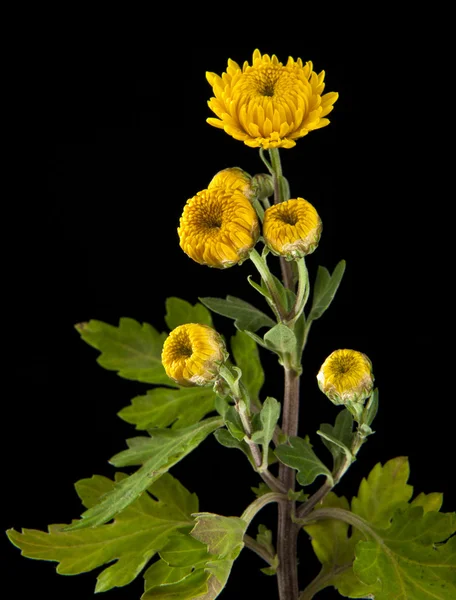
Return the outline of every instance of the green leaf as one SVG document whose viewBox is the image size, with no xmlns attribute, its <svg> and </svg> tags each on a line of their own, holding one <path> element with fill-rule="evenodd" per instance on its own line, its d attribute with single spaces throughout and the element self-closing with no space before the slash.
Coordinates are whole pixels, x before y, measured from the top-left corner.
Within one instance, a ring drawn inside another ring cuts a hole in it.
<svg viewBox="0 0 456 600">
<path fill-rule="evenodd" d="M 333 456 L 333 473 L 337 470 L 346 455 L 351 462 L 353 457 L 350 449 L 353 441 L 353 417 L 347 409 L 343 409 L 337 416 L 334 426 L 324 423 L 320 425 L 320 430 L 316 432 L 321 436 L 323 442 Z"/>
<path fill-rule="evenodd" d="M 264 372 L 261 363 L 257 344 L 251 337 L 242 331 L 238 330 L 235 335 L 231 337 L 231 350 L 237 366 L 242 370 L 242 381 L 246 388 L 252 401 L 256 402 L 259 398 L 259 394 L 264 382 Z"/>
<path fill-rule="evenodd" d="M 393 598 L 400 600 L 454 600 L 456 596 L 456 536 L 443 543 L 456 529 L 456 514 L 444 514 L 430 511 L 423 515 L 423 508 L 419 506 L 411 506 L 404 511 L 398 510 L 393 517 L 391 524 L 383 529 L 375 528 L 375 539 L 371 541 L 360 541 L 356 548 L 356 559 L 354 565 L 354 571 L 361 580 L 369 585 L 379 584 L 379 589 L 375 594 L 376 600 L 389 600 Z"/>
<path fill-rule="evenodd" d="M 185 300 L 175 297 L 171 297 L 166 300 L 166 312 L 165 321 L 169 328 L 172 330 L 181 325 L 188 323 L 195 323 L 204 324 L 212 327 L 213 326 L 211 314 L 202 304 L 197 303 L 193 306 Z"/>
<path fill-rule="evenodd" d="M 108 493 L 104 495 L 100 502 L 82 514 L 81 520 L 76 522 L 66 529 L 69 531 L 101 525 L 126 508 L 152 483 L 156 481 L 172 466 L 178 462 L 193 450 L 212 432 L 223 425 L 223 420 L 219 417 L 214 417 L 203 421 L 187 428 L 178 430 L 161 429 L 154 430 L 153 436 L 147 443 L 143 442 L 113 457 L 110 462 L 116 466 L 125 466 L 145 461 L 142 467 L 136 472 L 120 482 Z"/>
<path fill-rule="evenodd" d="M 260 482 L 257 487 L 252 486 L 251 489 L 254 493 L 256 497 L 260 497 L 266 494 L 271 492 L 271 489 L 264 482 Z"/>
<path fill-rule="evenodd" d="M 106 369 L 118 371 L 118 375 L 127 379 L 156 384 L 165 384 L 172 387 L 176 387 L 175 383 L 167 377 L 161 361 L 161 353 L 166 334 L 160 333 L 147 323 L 141 325 L 135 320 L 128 318 L 121 318 L 118 327 L 96 320 L 92 320 L 75 326 L 84 341 L 101 352 L 97 362 Z"/>
<path fill-rule="evenodd" d="M 164 546 L 160 552 L 160 556 L 169 566 L 176 567 L 196 567 L 206 563 L 211 558 L 207 551 L 206 545 L 189 535 L 180 533 L 170 537 L 168 543 Z"/>
<path fill-rule="evenodd" d="M 214 410 L 215 394 L 211 387 L 204 387 L 197 386 L 185 388 L 173 389 L 161 387 L 150 390 L 144 395 L 133 398 L 130 405 L 119 412 L 118 416 L 128 423 L 135 425 L 137 430 L 145 430 L 155 427 L 165 427 L 172 425 L 173 429 L 185 428 L 196 423 L 209 413 Z"/>
<path fill-rule="evenodd" d="M 356 541 L 349 536 L 349 525 L 341 520 L 327 519 L 303 527 L 310 536 L 313 549 L 322 566 L 319 576 L 323 582 L 319 590 L 331 585 L 335 587 L 342 596 L 347 596 L 351 598 L 367 598 L 378 586 L 367 585 L 361 582 L 358 577 L 354 574 L 352 566 L 354 560 Z M 319 508 L 337 508 L 349 510 L 349 504 L 345 497 L 339 497 L 331 491 L 319 505 Z"/>
<path fill-rule="evenodd" d="M 268 349 L 276 352 L 280 357 L 287 353 L 292 354 L 296 348 L 296 338 L 294 332 L 284 324 L 280 323 L 271 328 L 264 336 L 264 341 Z"/>
<path fill-rule="evenodd" d="M 219 298 L 207 297 L 198 299 L 208 308 L 218 314 L 231 318 L 235 320 L 235 326 L 242 331 L 247 330 L 255 332 L 262 327 L 272 327 L 276 324 L 271 318 L 252 305 L 238 298 L 228 295 L 226 300 Z"/>
<path fill-rule="evenodd" d="M 244 439 L 245 434 L 241 419 L 236 409 L 231 405 L 227 410 L 224 417 L 225 423 L 230 433 L 236 440 L 240 441 Z"/>
<path fill-rule="evenodd" d="M 308 322 L 315 320 L 321 317 L 330 305 L 336 293 L 342 279 L 345 270 L 346 262 L 342 259 L 335 268 L 331 276 L 329 272 L 325 267 L 319 266 L 316 279 L 314 286 L 313 301 L 311 310 L 308 316 Z"/>
<path fill-rule="evenodd" d="M 274 452 L 278 459 L 283 463 L 297 470 L 297 481 L 303 486 L 309 485 L 320 475 L 325 475 L 332 483 L 332 477 L 331 473 L 323 463 L 318 458 L 313 451 L 308 441 L 298 437 L 289 437 L 289 445 L 285 444 L 277 446 Z"/>
<path fill-rule="evenodd" d="M 365 407 L 363 414 L 363 423 L 370 426 L 374 420 L 378 410 L 379 395 L 378 388 L 375 388 Z"/>
<path fill-rule="evenodd" d="M 173 583 L 179 582 L 192 572 L 192 567 L 180 567 L 178 568 L 169 566 L 164 560 L 160 559 L 152 564 L 147 570 L 144 575 L 145 585 L 145 591 L 153 587 Z"/>
<path fill-rule="evenodd" d="M 254 466 L 254 463 L 247 443 L 239 440 L 235 437 L 226 429 L 218 429 L 214 434 L 218 442 L 223 446 L 229 448 L 234 448 L 238 449 L 244 453 Z M 270 491 L 268 487 L 268 492 Z"/>
<path fill-rule="evenodd" d="M 411 498 L 413 491 L 413 487 L 407 484 L 410 470 L 407 457 L 399 457 L 389 460 L 383 467 L 380 462 L 372 469 L 367 478 L 362 479 L 357 496 L 352 499 L 352 511 L 373 525 L 380 527 L 387 526 L 395 510 L 405 505 Z"/>
<path fill-rule="evenodd" d="M 175 478 L 168 474 L 159 486 L 154 484 L 116 517 L 113 523 L 75 532 L 64 530 L 65 525 L 50 525 L 48 533 L 24 528 L 21 533 L 11 530 L 7 532 L 12 543 L 21 549 L 23 555 L 32 558 L 59 562 L 57 573 L 71 575 L 92 570 L 102 565 L 116 561 L 99 574 L 97 581 L 96 592 L 106 591 L 112 588 L 126 585 L 134 579 L 158 550 L 167 544 L 170 535 L 180 528 L 189 526 L 192 522 L 191 516 L 187 509 L 194 510 L 198 505 L 196 496 L 189 493 Z M 102 495 L 111 493 L 120 484 L 101 476 L 96 476 L 76 483 L 76 489 L 86 506 L 93 506 Z M 117 474 L 117 481 L 126 481 L 125 475 Z M 178 491 L 177 500 L 174 495 Z M 150 494 L 158 499 L 153 499 Z"/>
<path fill-rule="evenodd" d="M 268 455 L 269 445 L 272 440 L 277 423 L 280 416 L 281 406 L 277 400 L 271 397 L 267 397 L 260 412 L 259 416 L 262 426 L 260 430 L 254 432 L 251 437 L 254 442 L 262 444 L 263 450 L 263 464 L 268 465 Z"/>
<path fill-rule="evenodd" d="M 208 582 L 210 578 L 210 574 L 201 569 L 195 571 L 180 581 L 173 583 L 151 587 L 142 595 L 141 600 L 191 600 L 200 598 L 202 600 L 209 600 L 217 596 L 208 596 Z"/>
<path fill-rule="evenodd" d="M 191 532 L 192 536 L 207 546 L 207 551 L 211 554 L 217 555 L 220 558 L 226 558 L 232 561 L 238 556 L 244 545 L 243 538 L 248 525 L 244 520 L 237 517 L 228 517 L 212 513 L 203 512 L 194 514 L 196 522 Z"/>
</svg>

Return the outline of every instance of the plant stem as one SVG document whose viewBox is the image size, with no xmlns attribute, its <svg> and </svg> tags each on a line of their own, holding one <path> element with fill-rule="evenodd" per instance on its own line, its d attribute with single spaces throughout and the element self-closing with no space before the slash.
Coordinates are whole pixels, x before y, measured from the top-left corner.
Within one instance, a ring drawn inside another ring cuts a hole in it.
<svg viewBox="0 0 456 600">
<path fill-rule="evenodd" d="M 277 549 L 279 560 L 279 566 L 277 572 L 278 587 L 280 600 L 297 600 L 299 592 L 298 585 L 297 560 L 297 541 L 299 529 L 294 524 L 292 520 L 295 509 L 295 502 L 290 500 L 288 502 L 279 504 L 277 543 Z M 299 397 L 299 374 L 293 369 L 285 367 L 285 381 L 282 426 L 283 433 L 289 436 L 296 436 L 298 431 Z M 295 471 L 282 463 L 279 466 L 279 478 L 287 490 L 295 490 Z"/>
<path fill-rule="evenodd" d="M 305 307 L 309 294 L 309 278 L 307 268 L 305 263 L 305 259 L 304 257 L 297 261 L 298 273 L 298 288 L 295 303 L 287 318 L 287 325 L 293 325 L 300 316 Z"/>
<path fill-rule="evenodd" d="M 274 190 L 274 204 L 277 204 L 283 201 L 282 190 L 280 184 L 280 179 L 282 176 L 282 169 L 279 151 L 276 147 L 275 149 L 270 149 L 269 152 L 273 174 Z M 283 284 L 288 288 L 293 290 L 293 277 L 291 265 L 290 263 L 286 261 L 284 257 L 280 257 L 280 262 Z"/>
<path fill-rule="evenodd" d="M 273 303 L 276 309 L 278 319 L 283 321 L 285 317 L 286 309 L 283 305 L 275 282 L 264 258 L 253 248 L 248 256 L 252 261 L 257 269 L 262 279 L 265 283 L 273 301 Z"/>
<path fill-rule="evenodd" d="M 245 546 L 253 551 L 258 555 L 270 565 L 274 565 L 273 564 L 274 557 L 269 553 L 267 551 L 265 547 L 257 542 L 254 538 L 244 533 L 244 537 L 243 539 Z"/>
<path fill-rule="evenodd" d="M 258 512 L 265 506 L 270 503 L 274 502 L 278 502 L 279 504 L 283 501 L 287 500 L 287 496 L 281 493 L 276 492 L 272 492 L 263 495 L 259 497 L 247 507 L 241 516 L 241 519 L 250 524 L 250 523 Z"/>
</svg>

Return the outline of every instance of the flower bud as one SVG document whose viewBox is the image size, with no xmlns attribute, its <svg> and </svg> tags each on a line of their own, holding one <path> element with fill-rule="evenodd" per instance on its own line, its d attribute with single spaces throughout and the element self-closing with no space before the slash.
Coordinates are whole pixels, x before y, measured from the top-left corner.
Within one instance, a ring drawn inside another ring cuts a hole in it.
<svg viewBox="0 0 456 600">
<path fill-rule="evenodd" d="M 315 208 L 308 202 L 302 198 L 296 198 L 271 206 L 264 212 L 263 235 L 266 243 L 273 253 L 284 257 L 288 260 L 295 260 L 314 252 L 319 242 L 322 229 L 322 222 Z"/>
<path fill-rule="evenodd" d="M 240 190 L 217 186 L 197 193 L 197 195 L 187 201 L 182 214 L 178 231 L 181 247 L 188 256 L 200 264 L 223 269 L 239 263 L 246 259 L 259 238 L 259 224 L 257 215 L 251 203 Z"/>
<path fill-rule="evenodd" d="M 373 390 L 374 379 L 371 362 L 365 354 L 357 351 L 346 349 L 333 351 L 324 362 L 317 376 L 319 388 L 335 405 L 346 405 L 349 409 L 354 408 L 350 412 L 354 413 L 359 417 L 361 408 L 364 402 L 371 394 Z"/>
<path fill-rule="evenodd" d="M 207 325 L 188 323 L 174 329 L 165 340 L 161 356 L 163 365 L 168 376 L 182 386 L 204 386 L 213 383 L 216 379 L 221 366 L 228 356 L 225 350 L 225 345 L 221 336 L 212 328 Z"/>
<path fill-rule="evenodd" d="M 217 187 L 234 190 L 240 190 L 250 201 L 255 195 L 252 186 L 252 177 L 247 173 L 238 167 L 228 168 L 220 171 L 216 174 L 208 185 L 208 190 Z"/>
</svg>

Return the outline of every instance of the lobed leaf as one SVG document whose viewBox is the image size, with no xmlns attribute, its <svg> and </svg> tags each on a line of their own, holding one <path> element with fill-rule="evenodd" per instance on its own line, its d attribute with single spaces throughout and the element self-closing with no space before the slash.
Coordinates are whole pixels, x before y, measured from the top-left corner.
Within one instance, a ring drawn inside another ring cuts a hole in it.
<svg viewBox="0 0 456 600">
<path fill-rule="evenodd" d="M 145 322 L 141 325 L 131 318 L 121 318 L 118 327 L 96 320 L 77 324 L 76 328 L 79 332 L 83 340 L 101 352 L 97 362 L 106 369 L 118 371 L 118 375 L 124 378 L 146 383 L 161 384 L 176 387 L 175 383 L 167 376 L 161 361 L 161 353 L 166 334 L 160 333 L 153 327 Z"/>
<path fill-rule="evenodd" d="M 188 323 L 196 323 L 213 326 L 211 314 L 202 304 L 198 303 L 192 306 L 188 301 L 175 297 L 171 297 L 166 299 L 166 310 L 165 321 L 169 328 L 172 330 L 181 325 Z"/>
<path fill-rule="evenodd" d="M 196 387 L 182 387 L 178 389 L 172 389 L 161 387 L 149 390 L 143 395 L 132 398 L 131 405 L 119 411 L 118 416 L 128 423 L 135 425 L 137 430 L 145 430 L 155 427 L 166 427 L 172 425 L 173 429 L 181 429 L 197 423 L 215 408 L 215 394 L 211 387 Z"/>
<path fill-rule="evenodd" d="M 218 314 L 231 318 L 235 320 L 235 326 L 242 331 L 246 330 L 255 332 L 262 327 L 274 327 L 275 323 L 270 317 L 252 305 L 238 298 L 228 295 L 226 299 L 207 297 L 198 299 L 208 308 Z"/>
<path fill-rule="evenodd" d="M 79 531 L 65 531 L 65 525 L 50 525 L 48 532 L 26 529 L 20 533 L 14 530 L 8 530 L 8 537 L 27 557 L 58 562 L 57 573 L 71 575 L 89 571 L 111 562 L 116 561 L 101 572 L 97 579 L 96 592 L 106 591 L 114 587 L 127 585 L 136 577 L 156 552 L 166 545 L 171 534 L 183 527 L 188 527 L 192 521 L 190 511 L 198 508 L 197 496 L 189 493 L 171 474 L 166 474 L 161 481 L 150 486 L 148 490 L 134 500 L 127 508 L 117 515 L 113 523 Z M 92 506 L 105 494 L 111 493 L 118 484 L 102 476 L 96 476 L 76 483 L 76 490 L 86 506 Z M 118 473 L 117 481 L 125 481 L 128 476 Z"/>
<path fill-rule="evenodd" d="M 289 437 L 289 444 L 283 444 L 278 446 L 273 452 L 281 462 L 297 470 L 297 481 L 303 486 L 309 485 L 320 475 L 324 475 L 332 482 L 332 474 L 328 469 L 320 460 L 313 451 L 311 446 L 308 441 L 298 437 Z"/>
<path fill-rule="evenodd" d="M 123 466 L 144 462 L 143 466 L 133 474 L 119 482 L 110 492 L 104 495 L 100 502 L 83 513 L 80 520 L 68 527 L 68 531 L 101 525 L 129 506 L 152 483 L 158 480 L 172 466 L 181 460 L 203 441 L 208 435 L 223 425 L 223 420 L 219 417 L 213 417 L 184 429 L 172 430 L 167 429 L 155 430 L 152 439 L 133 445 L 130 449 L 120 453 L 110 460 L 116 466 Z"/>
</svg>

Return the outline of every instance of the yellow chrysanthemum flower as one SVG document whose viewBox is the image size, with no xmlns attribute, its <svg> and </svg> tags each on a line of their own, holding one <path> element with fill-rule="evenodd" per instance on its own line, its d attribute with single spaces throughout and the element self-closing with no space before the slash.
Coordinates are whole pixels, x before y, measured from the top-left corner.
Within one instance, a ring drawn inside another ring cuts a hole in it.
<svg viewBox="0 0 456 600">
<path fill-rule="evenodd" d="M 216 187 L 222 187 L 226 189 L 237 190 L 241 191 L 250 200 L 255 194 L 252 188 L 252 177 L 240 168 L 238 167 L 234 167 L 232 168 L 228 168 L 218 172 L 213 178 L 209 184 L 208 189 Z"/>
<path fill-rule="evenodd" d="M 322 231 L 322 222 L 315 208 L 307 201 L 302 198 L 296 198 L 271 206 L 264 212 L 263 233 L 266 244 L 274 253 L 290 259 L 297 259 L 313 252 L 317 247 Z"/>
<path fill-rule="evenodd" d="M 206 385 L 215 381 L 221 365 L 226 359 L 225 345 L 221 336 L 213 329 L 206 325 L 190 323 L 179 326 L 172 331 L 164 342 L 161 359 L 168 376 L 182 386 Z"/>
<path fill-rule="evenodd" d="M 199 192 L 186 202 L 178 230 L 181 247 L 187 255 L 198 263 L 218 268 L 226 268 L 243 261 L 257 242 L 259 235 L 259 225 L 256 213 L 246 196 L 240 190 L 221 187 L 214 187 Z"/>
<path fill-rule="evenodd" d="M 208 101 L 209 106 L 218 118 L 207 118 L 209 124 L 222 129 L 231 136 L 251 147 L 274 148 L 290 148 L 296 145 L 295 140 L 306 135 L 311 131 L 329 125 L 327 117 L 339 95 L 333 92 L 322 95 L 325 85 L 324 81 L 325 71 L 318 73 L 313 71 L 313 64 L 309 61 L 304 64 L 300 58 L 295 60 L 290 56 L 285 66 L 274 56 L 262 55 L 258 49 L 254 51 L 252 65 L 245 61 L 242 68 L 235 62 L 229 59 L 227 70 L 221 77 L 214 73 L 208 72 L 206 76 L 213 90 L 215 96 Z"/>
<path fill-rule="evenodd" d="M 365 354 L 357 351 L 347 349 L 335 350 L 326 360 L 321 367 L 317 377 L 318 384 L 322 392 L 336 405 L 356 403 L 363 403 L 372 393 L 374 381 L 371 362 Z"/>
</svg>

